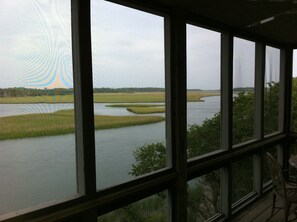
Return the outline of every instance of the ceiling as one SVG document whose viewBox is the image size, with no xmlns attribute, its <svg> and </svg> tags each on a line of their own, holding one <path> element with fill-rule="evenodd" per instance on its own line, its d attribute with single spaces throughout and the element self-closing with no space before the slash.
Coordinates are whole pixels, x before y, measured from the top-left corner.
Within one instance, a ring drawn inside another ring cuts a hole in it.
<svg viewBox="0 0 297 222">
<path fill-rule="evenodd" d="M 205 20 L 211 21 L 227 27 L 247 33 L 251 33 L 261 38 L 265 38 L 269 41 L 289 45 L 294 47 L 297 46 L 297 0 L 151 0 L 168 8 L 181 8 L 191 15 L 195 15 Z"/>
</svg>

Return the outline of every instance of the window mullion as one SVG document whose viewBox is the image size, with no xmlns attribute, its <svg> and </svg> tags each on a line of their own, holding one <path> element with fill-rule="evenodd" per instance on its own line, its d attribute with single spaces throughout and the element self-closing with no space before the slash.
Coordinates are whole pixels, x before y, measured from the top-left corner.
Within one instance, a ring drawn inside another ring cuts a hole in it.
<svg viewBox="0 0 297 222">
<path fill-rule="evenodd" d="M 222 92 L 221 101 L 221 147 L 224 151 L 232 148 L 232 103 L 233 93 L 232 89 L 233 81 L 233 36 L 229 33 L 222 33 L 221 36 L 221 88 Z"/>
<path fill-rule="evenodd" d="M 171 18 L 165 20 L 165 43 L 166 71 L 167 103 L 170 113 L 168 113 L 167 138 L 170 142 L 168 147 L 172 147 L 167 156 L 171 159 L 167 160 L 176 173 L 175 183 L 170 190 L 169 201 L 170 199 L 170 221 L 178 222 L 182 222 L 186 221 L 187 215 L 187 159 L 187 155 L 186 140 L 187 136 L 186 121 L 186 21 L 184 15 L 179 13 L 174 13 Z"/>
<path fill-rule="evenodd" d="M 255 138 L 258 139 L 263 139 L 264 135 L 264 89 L 265 69 L 265 45 L 262 43 L 256 42 L 255 69 Z"/>
<path fill-rule="evenodd" d="M 280 131 L 282 132 L 289 133 L 291 130 L 291 107 L 292 87 L 292 83 L 293 55 L 293 51 L 294 50 L 286 48 L 288 49 L 281 49 L 280 60 L 280 110 L 279 115 L 280 124 L 279 122 Z"/>
<path fill-rule="evenodd" d="M 255 129 L 254 133 L 256 139 L 263 139 L 264 135 L 264 90 L 265 68 L 265 44 L 258 42 L 256 42 L 255 55 Z M 254 175 L 254 189 L 257 194 L 261 195 L 263 191 L 263 174 L 262 176 L 263 168 L 263 158 L 264 152 L 261 152 L 254 155 L 254 171 L 253 169 Z"/>
<path fill-rule="evenodd" d="M 291 103 L 292 95 L 292 81 L 293 59 L 293 50 L 290 48 L 284 48 L 286 49 L 281 49 L 280 58 L 280 89 L 279 124 L 279 130 L 284 133 L 289 134 L 291 130 L 291 109 L 292 101 Z M 288 161 L 290 154 L 290 142 L 288 138 L 283 145 L 283 158 L 282 160 L 284 169 L 289 167 L 288 162 Z"/>
<path fill-rule="evenodd" d="M 76 135 L 76 146 L 77 168 L 77 174 L 78 192 L 88 198 L 94 196 L 96 192 L 95 154 L 94 129 L 93 95 L 92 76 L 91 40 L 90 21 L 90 0 L 72 0 L 72 37 L 73 59 L 74 88 L 75 98 L 75 113 Z"/>
<path fill-rule="evenodd" d="M 232 100 L 233 86 L 232 88 L 233 80 L 233 36 L 229 33 L 222 32 L 221 37 L 221 91 L 222 89 L 221 96 L 221 148 L 224 150 L 228 150 L 232 149 Z M 222 201 L 222 211 L 227 218 L 231 215 L 231 207 L 232 177 L 232 170 L 231 163 L 227 163 L 229 164 L 223 168 L 221 172 L 221 179 L 222 183 L 221 187 Z"/>
</svg>

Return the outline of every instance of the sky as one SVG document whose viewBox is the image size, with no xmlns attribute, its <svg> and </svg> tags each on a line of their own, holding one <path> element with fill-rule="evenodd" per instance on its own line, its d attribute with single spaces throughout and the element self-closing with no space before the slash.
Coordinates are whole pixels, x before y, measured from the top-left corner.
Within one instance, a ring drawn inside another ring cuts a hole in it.
<svg viewBox="0 0 297 222">
<path fill-rule="evenodd" d="M 71 35 L 70 0 L 0 0 L 0 88 L 15 87 L 46 88 L 73 87 L 71 44 Z M 143 12 L 101 0 L 92 0 L 91 4 L 93 80 L 94 87 L 165 87 L 164 60 L 164 17 Z M 220 33 L 191 25 L 187 25 L 187 89 L 220 89 Z M 243 39 L 234 38 L 234 87 L 254 87 L 254 43 Z M 267 46 L 267 81 L 279 79 L 275 73 L 279 66 L 279 50 Z M 294 63 L 297 64 L 297 53 L 294 51 Z M 297 76 L 297 68 L 295 64 L 293 73 Z"/>
</svg>

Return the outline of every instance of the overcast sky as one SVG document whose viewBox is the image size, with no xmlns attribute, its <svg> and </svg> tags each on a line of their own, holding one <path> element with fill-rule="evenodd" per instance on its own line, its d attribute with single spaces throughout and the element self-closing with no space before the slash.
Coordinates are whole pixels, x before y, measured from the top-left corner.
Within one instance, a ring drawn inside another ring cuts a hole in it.
<svg viewBox="0 0 297 222">
<path fill-rule="evenodd" d="M 42 88 L 73 87 L 72 69 L 71 42 L 70 0 L 0 0 L 0 87 L 32 87 Z M 162 17 L 142 12 L 100 0 L 92 1 L 92 46 L 94 87 L 164 87 L 164 21 Z M 220 89 L 220 33 L 196 27 L 191 25 L 187 25 L 187 50 L 188 88 L 213 89 Z M 254 85 L 254 43 L 241 39 L 235 38 L 234 45 L 234 87 L 245 87 Z M 267 48 L 267 81 L 278 80 L 274 72 L 278 67 L 279 51 L 272 48 Z M 293 74 L 297 75 L 297 69 L 295 65 Z M 297 63 L 297 53 L 293 60 Z"/>
</svg>

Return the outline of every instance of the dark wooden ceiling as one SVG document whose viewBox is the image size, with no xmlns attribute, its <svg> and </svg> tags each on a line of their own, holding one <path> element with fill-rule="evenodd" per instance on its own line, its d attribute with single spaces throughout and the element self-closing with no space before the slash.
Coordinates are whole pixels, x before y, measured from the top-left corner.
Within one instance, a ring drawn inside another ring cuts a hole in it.
<svg viewBox="0 0 297 222">
<path fill-rule="evenodd" d="M 251 33 L 251 34 L 273 42 L 289 45 L 294 47 L 297 46 L 297 0 L 219 0 L 150 0 L 153 2 L 168 8 L 179 8 L 192 15 L 223 25 L 239 30 L 245 33 Z M 259 23 L 261 21 L 269 18 L 270 21 Z"/>
</svg>

